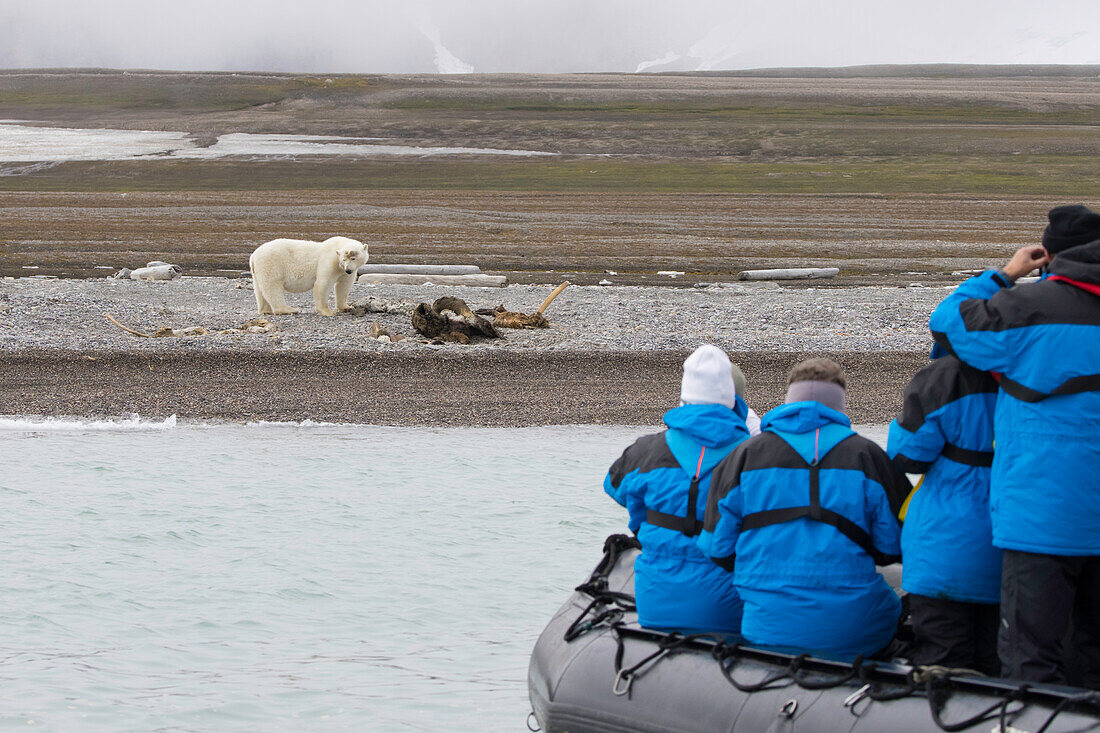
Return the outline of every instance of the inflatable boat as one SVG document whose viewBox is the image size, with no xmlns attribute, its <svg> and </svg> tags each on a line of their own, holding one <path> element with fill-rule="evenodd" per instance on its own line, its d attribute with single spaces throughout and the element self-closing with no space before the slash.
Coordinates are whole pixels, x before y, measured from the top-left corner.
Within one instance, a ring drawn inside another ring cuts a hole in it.
<svg viewBox="0 0 1100 733">
<path fill-rule="evenodd" d="M 603 560 L 554 616 L 536 643 L 529 666 L 528 687 L 533 711 L 528 719 L 528 728 L 550 732 L 746 732 L 751 733 L 859 731 L 882 732 L 964 731 L 1028 733 L 1100 730 L 1100 692 L 983 677 L 976 672 L 938 667 L 910 667 L 898 659 L 847 663 L 743 645 L 722 637 L 659 632 L 639 627 L 634 607 L 633 563 L 640 550 L 635 538 L 616 534 L 605 541 Z"/>
</svg>

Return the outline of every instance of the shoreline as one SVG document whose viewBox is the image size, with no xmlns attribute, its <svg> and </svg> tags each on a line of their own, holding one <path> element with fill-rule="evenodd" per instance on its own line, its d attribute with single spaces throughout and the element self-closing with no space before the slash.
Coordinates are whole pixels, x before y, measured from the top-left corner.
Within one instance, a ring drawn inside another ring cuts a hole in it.
<svg viewBox="0 0 1100 733">
<path fill-rule="evenodd" d="M 474 308 L 502 303 L 517 311 L 533 313 L 551 289 L 520 284 L 501 289 L 429 286 L 355 286 L 350 301 L 382 303 L 389 311 L 327 318 L 313 314 L 311 294 L 295 294 L 288 300 L 303 313 L 272 318 L 276 331 L 264 334 L 137 338 L 106 320 L 108 311 L 122 323 L 150 334 L 159 328 L 201 326 L 215 332 L 255 319 L 255 300 L 246 280 L 188 277 L 164 282 L 101 280 L 0 280 L 0 415 L 110 417 L 135 413 L 148 418 L 344 422 L 385 425 L 518 427 L 557 424 L 658 425 L 664 412 L 678 403 L 683 359 L 702 342 L 724 348 L 748 376 L 747 401 L 760 415 L 783 401 L 788 368 L 801 359 L 828 354 L 846 369 L 850 386 L 850 417 L 857 423 L 887 423 L 901 408 L 903 388 L 928 359 L 927 315 L 946 293 L 940 288 L 785 288 L 769 282 L 714 289 L 574 286 L 566 289 L 547 312 L 550 329 L 502 330 L 503 338 L 465 345 L 429 343 L 412 331 L 409 314 L 413 304 L 455 294 Z M 381 343 L 369 337 L 375 323 L 407 338 L 399 343 Z"/>
<path fill-rule="evenodd" d="M 386 311 L 324 318 L 313 313 L 311 294 L 292 294 L 288 301 L 302 313 L 272 317 L 274 332 L 238 335 L 216 333 L 256 318 L 255 301 L 247 280 L 187 277 L 172 281 L 0 279 L 0 416 L 113 417 L 134 413 L 150 418 L 336 422 L 400 426 L 464 426 L 507 427 L 572 424 L 658 425 L 664 412 L 678 403 L 683 359 L 702 342 L 725 349 L 748 377 L 747 401 L 760 415 L 783 401 L 788 368 L 806 357 L 827 355 L 839 361 L 848 375 L 850 416 L 857 423 L 886 423 L 900 411 L 904 386 L 928 360 L 927 314 L 947 294 L 943 288 L 786 288 L 774 283 L 741 284 L 713 289 L 575 286 L 566 289 L 547 312 L 550 329 L 501 329 L 502 338 L 465 345 L 431 343 L 413 332 L 409 314 L 415 304 L 447 295 L 462 297 L 472 309 L 504 303 L 511 310 L 533 313 L 551 288 L 517 284 L 501 289 L 430 286 L 355 286 L 350 302 L 375 304 Z M 213 332 L 203 337 L 138 338 L 106 320 L 105 313 L 142 332 L 201 326 Z M 380 343 L 369 336 L 374 323 L 406 338 L 398 343 Z"/>
<path fill-rule="evenodd" d="M 665 411 L 677 404 L 684 351 L 632 351 L 515 353 L 457 352 L 370 352 L 328 349 L 286 352 L 230 350 L 145 353 L 114 350 L 31 349 L 0 356 L 0 415 L 112 417 L 134 413 L 150 419 L 173 415 L 183 419 L 294 421 L 306 420 L 398 426 L 522 427 L 544 425 L 591 424 L 657 425 Z M 782 402 L 787 369 L 801 359 L 826 354 L 844 366 L 849 382 L 849 415 L 854 423 L 886 423 L 900 410 L 904 385 L 927 360 L 927 352 L 907 351 L 836 352 L 776 351 L 733 351 L 730 358 L 741 365 L 748 379 L 747 401 L 760 415 Z"/>
</svg>

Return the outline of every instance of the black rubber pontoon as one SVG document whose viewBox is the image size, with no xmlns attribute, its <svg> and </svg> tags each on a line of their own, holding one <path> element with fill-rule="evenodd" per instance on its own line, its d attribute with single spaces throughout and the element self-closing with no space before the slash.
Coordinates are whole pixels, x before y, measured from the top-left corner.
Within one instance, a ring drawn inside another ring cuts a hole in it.
<svg viewBox="0 0 1100 733">
<path fill-rule="evenodd" d="M 639 628 L 633 606 L 633 562 L 639 551 L 635 539 L 617 534 L 606 541 L 604 559 L 589 578 L 555 615 L 536 643 L 529 667 L 528 685 L 534 720 L 543 731 L 577 733 L 600 732 L 690 732 L 867 731 L 881 733 L 964 731 L 1019 733 L 1100 731 L 1100 692 L 1031 684 L 941 668 L 915 668 L 893 663 L 862 660 L 849 664 L 725 643 L 717 637 L 663 633 Z"/>
</svg>

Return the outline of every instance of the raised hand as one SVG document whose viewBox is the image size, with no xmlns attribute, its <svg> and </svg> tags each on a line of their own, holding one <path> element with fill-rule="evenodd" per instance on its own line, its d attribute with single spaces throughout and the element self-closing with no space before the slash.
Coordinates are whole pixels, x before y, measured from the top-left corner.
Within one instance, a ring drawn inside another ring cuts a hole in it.
<svg viewBox="0 0 1100 733">
<path fill-rule="evenodd" d="M 1011 259 L 1003 268 L 1004 272 L 1011 278 L 1016 279 L 1027 275 L 1031 272 L 1048 264 L 1051 258 L 1044 247 L 1040 245 L 1029 245 L 1018 249 Z"/>
</svg>

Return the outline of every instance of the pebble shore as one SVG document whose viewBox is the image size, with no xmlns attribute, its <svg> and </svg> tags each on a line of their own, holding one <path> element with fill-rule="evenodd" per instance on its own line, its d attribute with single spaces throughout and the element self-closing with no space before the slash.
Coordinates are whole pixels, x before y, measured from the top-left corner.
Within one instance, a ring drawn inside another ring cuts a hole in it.
<svg viewBox="0 0 1100 733">
<path fill-rule="evenodd" d="M 258 316 L 248 279 L 185 277 L 163 282 L 21 278 L 0 280 L 0 414 L 91 415 L 139 414 L 222 419 L 322 420 L 384 424 L 529 425 L 555 423 L 653 424 L 676 399 L 682 357 L 704 341 L 726 348 L 748 374 L 750 403 L 761 412 L 781 401 L 786 370 L 802 357 L 827 354 L 840 360 L 849 373 L 851 414 L 858 422 L 885 422 L 899 409 L 903 385 L 927 358 L 927 315 L 950 290 L 943 288 L 854 287 L 850 288 L 785 287 L 770 283 L 694 288 L 569 286 L 549 308 L 550 329 L 502 331 L 504 338 L 466 345 L 429 343 L 415 334 L 405 308 L 446 295 L 461 297 L 474 309 L 502 304 L 510 310 L 533 313 L 552 288 L 517 284 L 502 289 L 425 286 L 354 286 L 350 302 L 390 303 L 392 312 L 324 317 L 314 314 L 310 294 L 290 295 L 287 302 L 301 314 L 269 317 L 277 326 L 273 333 L 154 338 L 135 337 L 105 319 L 108 312 L 126 326 L 144 332 L 201 326 L 212 332 L 237 327 Z M 390 344 L 369 338 L 372 322 L 407 338 Z"/>
<path fill-rule="evenodd" d="M 303 311 L 297 315 L 269 316 L 278 329 L 268 336 L 210 335 L 198 337 L 143 339 L 130 335 L 105 319 L 107 311 L 126 326 L 151 334 L 163 326 L 178 329 L 200 326 L 212 331 L 237 327 L 258 316 L 248 279 L 187 277 L 157 282 L 103 279 L 0 279 L 0 350 L 6 353 L 31 349 L 113 350 L 163 353 L 237 351 L 298 351 L 326 349 L 378 352 L 414 352 L 442 348 L 450 352 L 639 351 L 683 351 L 707 341 L 733 351 L 884 351 L 922 350 L 928 347 L 927 315 L 950 290 L 942 288 L 859 287 L 847 288 L 783 287 L 774 283 L 750 283 L 702 289 L 622 286 L 569 286 L 547 309 L 551 329 L 502 330 L 503 339 L 440 347 L 413 340 L 389 345 L 369 338 L 370 324 L 375 321 L 395 333 L 416 337 L 405 312 L 323 317 L 314 313 L 311 294 L 288 294 L 288 304 Z M 513 311 L 534 312 L 552 287 L 515 284 L 503 289 L 430 286 L 371 286 L 356 284 L 349 299 L 352 304 L 374 298 L 397 304 L 431 302 L 445 294 L 463 298 L 472 309 L 502 305 Z"/>
</svg>

